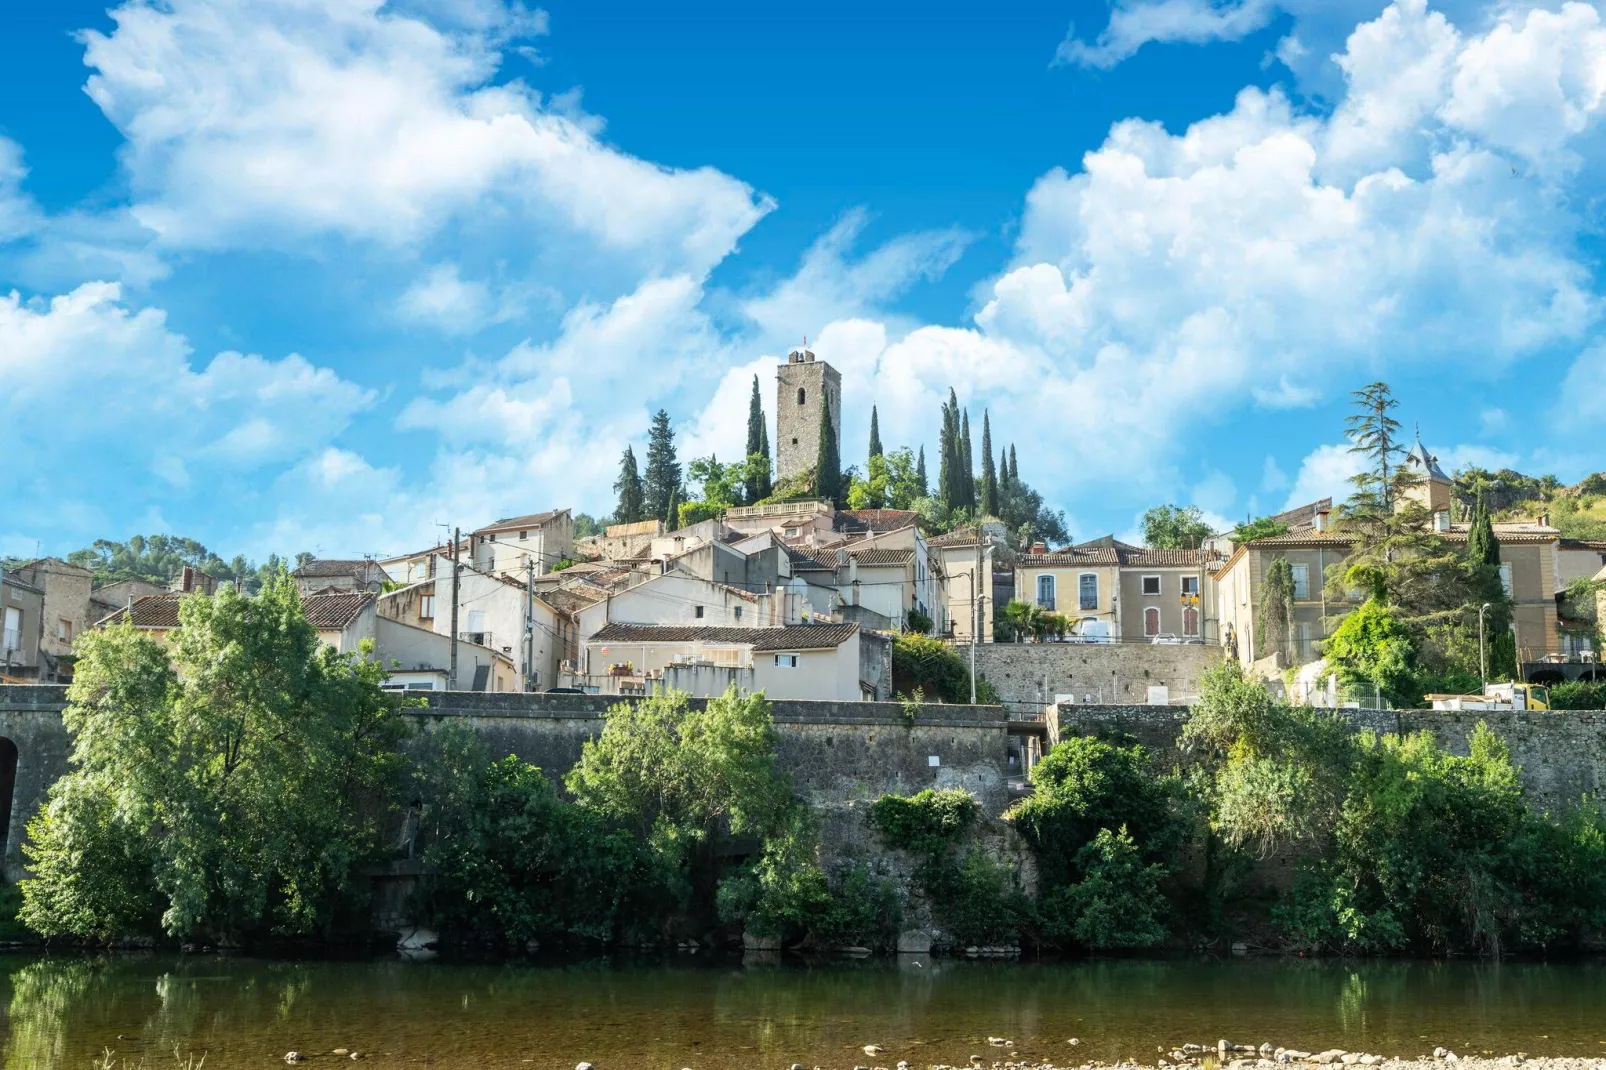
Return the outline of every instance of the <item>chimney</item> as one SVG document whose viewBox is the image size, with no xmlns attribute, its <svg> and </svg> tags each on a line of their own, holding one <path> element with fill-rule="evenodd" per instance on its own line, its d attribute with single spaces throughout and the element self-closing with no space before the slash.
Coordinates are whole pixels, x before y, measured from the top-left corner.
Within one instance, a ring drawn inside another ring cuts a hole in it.
<svg viewBox="0 0 1606 1070">
<path fill-rule="evenodd" d="M 1447 532 L 1451 529 L 1450 514 L 1448 509 L 1442 509 L 1434 512 L 1434 526 L 1436 531 L 1443 532 Z"/>
<path fill-rule="evenodd" d="M 1047 554 L 1047 548 L 1045 544 L 1041 542 L 1034 542 L 1031 546 L 1029 552 L 1033 554 Z"/>
<path fill-rule="evenodd" d="M 1548 513 L 1541 513 L 1538 519 L 1538 522 L 1541 527 L 1550 527 L 1550 517 Z"/>
<path fill-rule="evenodd" d="M 1315 513 L 1314 518 L 1314 529 L 1319 532 L 1326 532 L 1329 528 L 1330 515 L 1328 510 L 1324 508 L 1318 508 Z"/>
</svg>

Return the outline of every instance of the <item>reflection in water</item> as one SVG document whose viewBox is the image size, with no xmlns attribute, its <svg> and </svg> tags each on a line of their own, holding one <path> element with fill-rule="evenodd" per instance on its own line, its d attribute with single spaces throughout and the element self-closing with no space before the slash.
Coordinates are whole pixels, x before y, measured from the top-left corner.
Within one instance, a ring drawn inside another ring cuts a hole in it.
<svg viewBox="0 0 1606 1070">
<path fill-rule="evenodd" d="M 273 962 L 236 958 L 141 956 L 98 958 L 1 958 L 6 1068 L 87 1068 L 105 1049 L 155 1070 L 173 1065 L 173 1052 L 207 1056 L 207 1068 L 280 1066 L 287 1049 L 326 1055 L 338 1046 L 366 1053 L 369 1066 L 570 1068 L 584 1058 L 602 1067 L 729 1068 L 791 1063 L 851 1066 L 861 1045 L 874 1042 L 912 1063 L 964 1062 L 988 1034 L 1012 1037 L 1021 1053 L 1064 1057 L 1066 1038 L 1079 1036 L 1078 1060 L 1151 1057 L 1158 1045 L 1226 1038 L 1318 1049 L 1333 1046 L 1403 1055 L 1424 1053 L 1439 1043 L 1466 1052 L 1598 1055 L 1606 1051 L 1606 968 L 1587 965 L 1368 964 L 1238 960 L 1225 963 L 1105 961 L 1045 965 L 956 961 L 804 963 L 770 957 L 644 965 L 601 958 L 555 965 L 373 962 Z"/>
</svg>

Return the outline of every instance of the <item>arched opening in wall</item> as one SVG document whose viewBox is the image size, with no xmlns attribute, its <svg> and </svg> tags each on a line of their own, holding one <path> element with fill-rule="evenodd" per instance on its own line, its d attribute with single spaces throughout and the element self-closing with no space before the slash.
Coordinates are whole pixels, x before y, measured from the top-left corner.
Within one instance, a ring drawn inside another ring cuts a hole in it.
<svg viewBox="0 0 1606 1070">
<path fill-rule="evenodd" d="M 8 738 L 0 737 L 0 853 L 8 843 L 18 758 L 18 750 L 14 742 Z"/>
<path fill-rule="evenodd" d="M 804 387 L 799 387 L 797 393 L 797 403 L 803 406 L 806 402 L 806 391 Z"/>
</svg>

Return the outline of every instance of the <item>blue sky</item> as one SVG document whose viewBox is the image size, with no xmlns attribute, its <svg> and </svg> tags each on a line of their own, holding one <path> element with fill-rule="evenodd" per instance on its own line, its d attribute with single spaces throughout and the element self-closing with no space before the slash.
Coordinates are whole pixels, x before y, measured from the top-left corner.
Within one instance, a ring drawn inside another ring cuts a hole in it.
<svg viewBox="0 0 1606 1070">
<path fill-rule="evenodd" d="M 437 527 L 562 505 L 605 513 L 619 453 L 663 405 L 681 430 L 682 457 L 739 453 L 752 374 L 772 393 L 773 364 L 803 336 L 845 375 L 844 459 L 860 462 L 872 401 L 888 444 L 932 445 L 948 386 L 1018 449 L 1024 476 L 1067 512 L 1077 537 L 1128 531 L 1149 504 L 1197 504 L 1222 521 L 1339 491 L 1349 463 L 1339 441 L 1348 390 L 1383 376 L 1445 464 L 1510 465 L 1571 480 L 1606 466 L 1600 251 L 1606 16 L 1597 4 L 1318 0 L 1131 0 L 975 7 L 828 3 L 755 12 L 753 5 L 507 4 L 499 0 L 170 0 L 112 6 L 68 1 L 0 13 L 0 438 L 0 551 L 64 553 L 95 538 L 172 530 L 225 552 L 399 553 L 434 538 Z"/>
</svg>

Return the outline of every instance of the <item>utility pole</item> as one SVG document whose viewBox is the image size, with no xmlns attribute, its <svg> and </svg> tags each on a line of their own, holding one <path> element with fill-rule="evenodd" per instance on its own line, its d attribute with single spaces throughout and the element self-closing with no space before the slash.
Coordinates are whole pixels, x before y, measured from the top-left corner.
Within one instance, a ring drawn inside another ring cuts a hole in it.
<svg viewBox="0 0 1606 1070">
<path fill-rule="evenodd" d="M 452 536 L 451 617 L 450 656 L 448 689 L 452 689 L 457 682 L 458 664 L 459 588 L 460 580 L 459 550 L 460 538 L 460 529 L 454 527 Z"/>
<path fill-rule="evenodd" d="M 1481 684 L 1486 693 L 1488 681 L 1487 675 L 1484 614 L 1492 607 L 1490 603 L 1484 603 L 1480 608 L 1478 613 L 1479 633 L 1480 677 Z"/>
<path fill-rule="evenodd" d="M 533 603 L 534 599 L 533 587 L 534 567 L 534 557 L 527 557 L 527 598 L 525 675 L 525 692 L 534 692 L 535 682 L 533 676 L 534 634 L 535 628 Z"/>
</svg>

